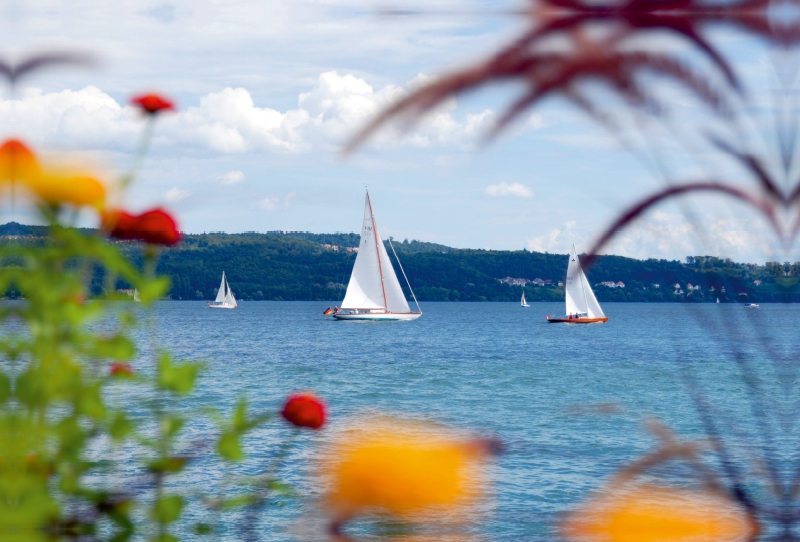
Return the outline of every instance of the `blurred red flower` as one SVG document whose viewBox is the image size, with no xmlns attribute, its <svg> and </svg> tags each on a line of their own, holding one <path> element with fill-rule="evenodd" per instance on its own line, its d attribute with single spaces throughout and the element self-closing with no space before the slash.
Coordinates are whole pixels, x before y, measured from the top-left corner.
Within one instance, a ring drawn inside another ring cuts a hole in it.
<svg viewBox="0 0 800 542">
<path fill-rule="evenodd" d="M 131 99 L 131 104 L 138 107 L 148 114 L 156 114 L 162 111 L 175 111 L 175 106 L 173 102 L 157 94 L 147 94 L 138 96 Z"/>
<path fill-rule="evenodd" d="M 291 395 L 287 400 L 285 405 L 281 413 L 285 420 L 299 427 L 308 427 L 314 429 L 318 429 L 322 427 L 326 420 L 326 408 L 323 402 L 312 393 L 305 392 Z"/>
<path fill-rule="evenodd" d="M 133 376 L 134 371 L 131 365 L 124 362 L 117 361 L 111 363 L 110 367 L 109 372 L 111 376 Z"/>
<path fill-rule="evenodd" d="M 123 240 L 139 240 L 151 244 L 170 246 L 177 244 L 182 239 L 175 221 L 167 212 L 160 208 L 157 208 L 138 215 L 132 215 L 122 210 L 115 210 L 104 213 L 102 220 L 102 227 L 107 231 L 111 237 Z"/>
</svg>

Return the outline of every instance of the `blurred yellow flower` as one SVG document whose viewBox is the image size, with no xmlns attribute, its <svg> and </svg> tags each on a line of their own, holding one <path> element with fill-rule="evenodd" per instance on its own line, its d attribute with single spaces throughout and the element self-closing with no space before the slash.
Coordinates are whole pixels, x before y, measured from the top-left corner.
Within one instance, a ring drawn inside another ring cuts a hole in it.
<svg viewBox="0 0 800 542">
<path fill-rule="evenodd" d="M 73 168 L 44 168 L 36 158 L 32 151 L 22 142 L 11 139 L 0 145 L 0 183 L 11 182 L 18 182 L 29 189 L 37 198 L 48 204 L 69 204 L 77 206 L 92 206 L 99 209 L 103 207 L 106 199 L 106 189 L 101 182 L 84 171 Z"/>
<path fill-rule="evenodd" d="M 569 540 L 589 542 L 726 542 L 751 540 L 759 531 L 753 519 L 732 501 L 718 494 L 650 486 L 642 486 L 629 490 L 620 488 L 590 501 L 568 516 L 562 527 L 562 535 Z"/>
<path fill-rule="evenodd" d="M 105 188 L 101 182 L 92 177 L 78 174 L 72 175 L 65 173 L 60 175 L 42 175 L 27 181 L 27 185 L 42 201 L 52 204 L 59 204 L 64 203 L 79 206 L 91 206 L 99 209 L 103 207 L 106 193 Z"/>
<path fill-rule="evenodd" d="M 321 471 L 331 485 L 325 500 L 337 523 L 365 512 L 379 512 L 397 515 L 405 519 L 416 519 L 431 512 L 453 512 L 475 502 L 482 493 L 481 465 L 488 454 L 490 448 L 480 441 L 460 439 L 444 434 L 429 426 L 414 425 L 381 419 L 369 422 L 347 433 L 334 445 Z"/>
</svg>

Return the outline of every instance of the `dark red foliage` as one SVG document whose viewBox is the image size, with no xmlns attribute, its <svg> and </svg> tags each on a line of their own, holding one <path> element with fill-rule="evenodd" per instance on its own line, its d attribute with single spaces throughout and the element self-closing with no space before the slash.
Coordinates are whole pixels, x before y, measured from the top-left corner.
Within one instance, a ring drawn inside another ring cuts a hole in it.
<svg viewBox="0 0 800 542">
<path fill-rule="evenodd" d="M 148 94 L 137 96 L 131 99 L 131 104 L 137 106 L 148 114 L 156 114 L 162 111 L 174 111 L 175 107 L 174 103 L 160 95 L 156 94 Z"/>
<path fill-rule="evenodd" d="M 287 421 L 298 427 L 307 427 L 313 429 L 319 429 L 324 425 L 326 418 L 326 408 L 323 402 L 314 395 L 310 393 L 298 393 L 290 396 L 287 400 L 281 414 Z"/>
<path fill-rule="evenodd" d="M 640 86 L 637 79 L 640 73 L 647 71 L 675 80 L 693 91 L 695 95 L 718 113 L 726 114 L 727 106 L 720 93 L 716 92 L 704 77 L 694 73 L 679 61 L 666 55 L 655 53 L 619 51 L 620 35 L 603 40 L 592 40 L 582 33 L 571 33 L 573 49 L 565 53 L 532 52 L 526 48 L 511 47 L 486 61 L 452 74 L 423 87 L 386 109 L 352 138 L 343 151 L 349 153 L 366 141 L 380 127 L 391 119 L 405 115 L 415 120 L 450 98 L 496 81 L 522 80 L 527 89 L 500 118 L 490 136 L 494 136 L 525 110 L 550 95 L 559 95 L 571 101 L 595 117 L 599 117 L 590 99 L 582 93 L 581 83 L 599 81 L 614 90 L 631 105 L 645 108 L 653 112 L 659 112 L 657 101 Z"/>
<path fill-rule="evenodd" d="M 160 208 L 157 208 L 138 215 L 133 215 L 121 210 L 117 210 L 104 213 L 102 223 L 102 227 L 114 238 L 124 240 L 137 240 L 152 244 L 172 246 L 180 242 L 181 236 L 175 221 L 167 212 Z"/>
<path fill-rule="evenodd" d="M 733 93 L 741 92 L 740 84 L 728 62 L 703 33 L 705 27 L 714 25 L 739 28 L 787 48 L 800 42 L 800 22 L 790 17 L 779 20 L 769 17 L 770 0 L 735 0 L 727 3 L 702 0 L 623 0 L 619 2 L 599 3 L 589 0 L 536 0 L 525 14 L 530 20 L 530 29 L 519 38 L 486 60 L 450 74 L 418 90 L 386 109 L 352 138 L 343 151 L 347 154 L 365 142 L 383 124 L 402 116 L 415 120 L 450 98 L 493 83 L 521 81 L 527 89 L 509 108 L 490 135 L 494 135 L 516 117 L 548 95 L 556 94 L 568 99 L 600 120 L 607 121 L 578 86 L 586 81 L 599 81 L 609 86 L 631 104 L 660 112 L 651 95 L 639 85 L 638 75 L 646 71 L 669 78 L 690 88 L 698 98 L 709 104 L 719 113 L 728 114 L 728 108 L 720 92 L 711 86 L 709 74 L 696 74 L 676 58 L 667 54 L 632 50 L 630 46 L 639 35 L 652 35 L 654 31 L 666 31 L 683 37 L 709 57 Z M 556 36 L 567 45 L 567 52 L 546 52 L 541 42 Z M 606 27 L 612 37 L 601 40 L 587 38 L 598 24 Z"/>
</svg>

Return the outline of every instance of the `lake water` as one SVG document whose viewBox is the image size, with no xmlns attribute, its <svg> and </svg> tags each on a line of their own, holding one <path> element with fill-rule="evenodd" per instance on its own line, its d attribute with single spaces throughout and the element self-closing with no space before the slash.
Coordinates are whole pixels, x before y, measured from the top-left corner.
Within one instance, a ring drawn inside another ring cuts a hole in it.
<svg viewBox="0 0 800 542">
<path fill-rule="evenodd" d="M 686 384 L 688 376 L 719 418 L 738 430 L 737 445 L 746 450 L 758 442 L 755 432 L 762 413 L 753 413 L 746 398 L 748 381 L 763 387 L 766 400 L 783 404 L 780 371 L 793 368 L 792 355 L 798 351 L 800 307 L 793 305 L 764 305 L 759 309 L 744 309 L 741 305 L 605 304 L 608 324 L 584 326 L 546 323 L 545 314 L 563 314 L 563 303 L 534 303 L 527 310 L 514 303 L 424 303 L 422 318 L 412 323 L 339 322 L 321 315 L 328 304 L 319 302 L 245 302 L 235 311 L 209 310 L 200 302 L 162 302 L 155 307 L 158 341 L 181 358 L 207 361 L 195 402 L 183 406 L 211 405 L 229 412 L 241 396 L 246 396 L 255 410 L 276 410 L 289 391 L 311 389 L 326 399 L 330 408 L 331 426 L 318 434 L 305 434 L 280 475 L 305 495 L 314 495 L 307 476 L 315 446 L 354 415 L 375 411 L 405 418 L 434 420 L 469 432 L 500 437 L 508 449 L 493 465 L 494 496 L 488 516 L 473 530 L 487 540 L 550 540 L 557 515 L 584 499 L 618 468 L 652 448 L 655 442 L 642 423 L 655 415 L 683 438 L 703 438 L 702 425 Z M 272 510 L 262 525 L 264 540 L 294 540 L 299 526 L 314 513 L 311 499 L 300 498 Z M 277 422 L 259 430 L 247 443 L 250 458 L 240 470 L 253 475 L 268 460 L 285 429 Z M 189 477 L 209 489 L 222 480 L 222 474 L 204 467 L 201 458 Z M 754 363 L 755 374 L 745 379 L 739 363 Z M 191 438 L 200 438 L 209 425 L 191 431 Z"/>
</svg>

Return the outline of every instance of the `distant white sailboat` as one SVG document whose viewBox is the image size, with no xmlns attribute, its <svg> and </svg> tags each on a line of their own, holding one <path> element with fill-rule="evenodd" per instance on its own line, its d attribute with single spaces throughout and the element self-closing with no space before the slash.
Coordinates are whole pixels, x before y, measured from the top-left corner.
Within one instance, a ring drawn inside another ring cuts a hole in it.
<svg viewBox="0 0 800 542">
<path fill-rule="evenodd" d="M 400 285 L 377 227 L 369 193 L 367 190 L 360 242 L 354 266 L 341 308 L 332 315 L 338 320 L 405 321 L 415 320 L 421 316 L 421 311 L 400 263 L 400 268 L 417 305 L 417 312 L 412 312 Z"/>
<path fill-rule="evenodd" d="M 720 302 L 718 296 L 716 299 L 716 303 L 719 304 Z"/>
<path fill-rule="evenodd" d="M 561 318 L 552 318 L 548 315 L 547 320 L 552 323 L 602 323 L 608 321 L 603 312 L 591 288 L 581 267 L 574 244 L 570 253 L 565 288 L 566 316 Z"/>
<path fill-rule="evenodd" d="M 234 309 L 238 307 L 236 300 L 230 288 L 226 278 L 225 272 L 223 271 L 221 283 L 216 298 L 214 302 L 207 302 L 209 308 L 230 309 Z"/>
<path fill-rule="evenodd" d="M 135 302 L 141 302 L 141 299 L 137 288 L 134 289 L 133 300 Z"/>
<path fill-rule="evenodd" d="M 526 302 L 524 290 L 522 293 L 521 302 L 521 306 L 525 308 L 529 308 L 531 306 Z"/>
</svg>

